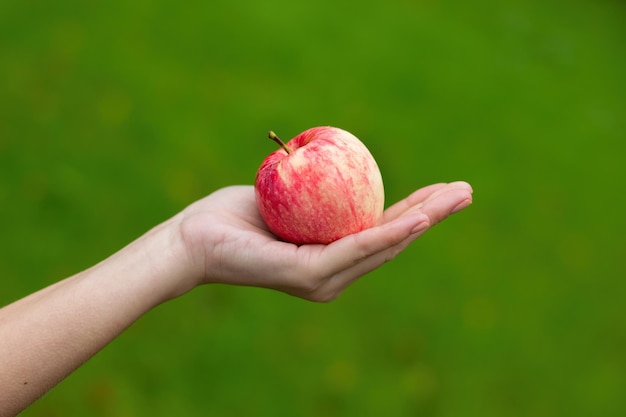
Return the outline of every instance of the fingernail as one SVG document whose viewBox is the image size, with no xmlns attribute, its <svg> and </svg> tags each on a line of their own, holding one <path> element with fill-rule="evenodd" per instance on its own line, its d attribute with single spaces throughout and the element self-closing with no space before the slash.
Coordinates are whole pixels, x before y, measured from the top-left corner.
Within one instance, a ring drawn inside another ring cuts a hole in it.
<svg viewBox="0 0 626 417">
<path fill-rule="evenodd" d="M 464 209 L 470 205 L 471 205 L 472 201 L 471 199 L 466 199 L 460 203 L 451 210 L 450 214 L 454 214 Z"/>
</svg>

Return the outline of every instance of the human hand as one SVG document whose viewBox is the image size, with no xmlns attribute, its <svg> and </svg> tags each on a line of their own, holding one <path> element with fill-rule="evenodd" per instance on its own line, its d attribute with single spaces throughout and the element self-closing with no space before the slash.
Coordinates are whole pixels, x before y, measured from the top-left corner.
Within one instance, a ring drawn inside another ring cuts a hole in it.
<svg viewBox="0 0 626 417">
<path fill-rule="evenodd" d="M 180 226 L 183 240 L 195 267 L 197 280 L 196 285 L 208 283 L 220 283 L 262 287 L 277 290 L 312 301 L 323 302 L 334 299 L 355 280 L 394 258 L 412 242 L 434 225 L 471 204 L 472 192 L 470 185 L 464 182 L 455 182 L 447 184 L 435 184 L 416 191 L 409 196 L 385 210 L 379 226 L 348 236 L 327 245 L 315 244 L 299 246 L 279 240 L 269 232 L 258 211 L 253 186 L 234 186 L 223 188 L 196 202 L 183 211 Z"/>
</svg>

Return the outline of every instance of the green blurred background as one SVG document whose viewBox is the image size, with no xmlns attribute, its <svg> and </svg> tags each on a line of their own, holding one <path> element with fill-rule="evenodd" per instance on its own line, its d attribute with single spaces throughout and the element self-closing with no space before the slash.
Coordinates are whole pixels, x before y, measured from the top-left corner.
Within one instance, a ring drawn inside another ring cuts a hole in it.
<svg viewBox="0 0 626 417">
<path fill-rule="evenodd" d="M 491 1 L 459 2 L 426 0 L 314 1 L 44 1 L 2 0 L 0 10 L 0 306 L 92 265 L 201 197 L 225 185 L 252 183 L 258 164 L 276 146 L 265 137 L 270 128 L 286 139 L 312 126 L 330 124 L 352 131 L 370 147 L 383 172 L 388 204 L 420 187 L 437 181 L 467 180 L 475 187 L 474 206 L 436 227 L 392 262 L 357 283 L 331 304 L 314 304 L 265 290 L 219 286 L 200 288 L 151 312 L 73 375 L 30 408 L 23 416 L 626 416 L 625 222 L 623 217 L 626 144 L 626 5 L 620 1 Z"/>
</svg>

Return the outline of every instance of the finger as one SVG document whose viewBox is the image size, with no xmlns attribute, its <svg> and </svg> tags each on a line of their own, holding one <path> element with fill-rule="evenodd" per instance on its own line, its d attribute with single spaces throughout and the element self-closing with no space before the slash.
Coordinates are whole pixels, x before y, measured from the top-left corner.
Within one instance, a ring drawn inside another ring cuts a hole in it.
<svg viewBox="0 0 626 417">
<path fill-rule="evenodd" d="M 343 238 L 327 246 L 315 256 L 308 258 L 308 270 L 316 270 L 319 276 L 330 277 L 357 264 L 372 255 L 393 247 L 414 233 L 420 230 L 419 226 L 424 223 L 431 225 L 442 220 L 457 206 L 467 200 L 471 201 L 471 195 L 467 183 L 453 183 L 440 187 L 436 185 L 430 190 L 435 190 L 429 196 L 420 208 L 420 210 L 404 214 L 392 221 Z"/>
<path fill-rule="evenodd" d="M 472 202 L 472 193 L 465 187 L 460 187 L 458 188 L 452 188 L 444 190 L 425 201 L 419 210 L 428 216 L 430 220 L 431 226 L 442 221 L 450 215 L 455 213 L 469 206 Z"/>
<path fill-rule="evenodd" d="M 306 260 L 299 270 L 290 276 L 297 281 L 287 283 L 288 288 L 296 290 L 287 292 L 315 301 L 326 301 L 334 298 L 349 285 L 361 276 L 379 267 L 386 262 L 394 258 L 432 225 L 441 221 L 456 210 L 465 207 L 471 203 L 471 187 L 466 183 L 458 182 L 435 188 L 423 203 L 419 203 L 419 211 L 410 209 L 396 219 L 365 231 L 345 237 L 327 246 L 315 245 L 306 245 L 299 248 L 300 253 L 309 252 L 305 255 L 298 258 Z"/>
<path fill-rule="evenodd" d="M 421 213 L 413 213 L 401 217 L 391 222 L 345 237 L 326 246 L 315 261 L 317 267 L 322 276 L 329 278 L 344 270 L 350 268 L 375 254 L 391 248 L 399 244 L 413 233 L 419 232 L 424 226 L 428 227 L 429 218 Z"/>
<path fill-rule="evenodd" d="M 393 259 L 404 250 L 415 240 L 422 235 L 433 225 L 443 220 L 448 216 L 470 205 L 472 201 L 471 188 L 467 183 L 454 183 L 444 189 L 439 189 L 437 193 L 431 196 L 420 211 L 427 215 L 431 221 L 421 223 L 413 228 L 409 234 L 399 242 L 393 245 L 389 245 L 381 250 L 373 253 L 334 275 L 317 290 L 317 296 L 324 300 L 330 300 L 336 297 L 346 288 L 362 276 L 378 268 Z M 413 217 L 414 213 L 402 216 L 408 218 Z M 355 238 L 360 237 L 355 234 Z"/>
<path fill-rule="evenodd" d="M 414 241 L 427 231 L 430 226 L 428 223 L 422 223 L 420 227 L 399 243 L 367 258 L 353 266 L 336 274 L 318 289 L 319 296 L 329 300 L 337 297 L 348 287 L 363 276 L 377 269 L 386 263 L 394 259 L 410 245 Z"/>
<path fill-rule="evenodd" d="M 406 198 L 388 208 L 383 215 L 382 223 L 392 220 L 409 210 L 415 208 L 419 208 L 427 201 L 435 197 L 441 193 L 454 189 L 461 189 L 472 193 L 472 188 L 467 182 L 461 181 L 457 181 L 448 184 L 444 183 L 435 184 L 419 189 Z"/>
<path fill-rule="evenodd" d="M 386 209 L 381 220 L 381 224 L 386 223 L 395 219 L 415 205 L 420 203 L 426 199 L 430 195 L 437 190 L 446 186 L 446 183 L 438 183 L 421 188 L 411 194 L 407 197 L 396 203 Z"/>
<path fill-rule="evenodd" d="M 425 204 L 419 211 L 427 215 L 430 221 L 422 224 L 412 230 L 412 233 L 399 243 L 375 254 L 361 263 L 357 264 L 341 273 L 341 275 L 346 275 L 343 279 L 343 284 L 348 285 L 358 277 L 372 270 L 393 259 L 411 243 L 426 232 L 432 226 L 442 221 L 451 214 L 455 213 L 465 208 L 470 205 L 472 201 L 471 188 L 461 183 L 451 184 L 445 189 L 438 190 L 434 196 L 429 198 Z M 413 214 L 404 214 L 407 217 Z"/>
</svg>

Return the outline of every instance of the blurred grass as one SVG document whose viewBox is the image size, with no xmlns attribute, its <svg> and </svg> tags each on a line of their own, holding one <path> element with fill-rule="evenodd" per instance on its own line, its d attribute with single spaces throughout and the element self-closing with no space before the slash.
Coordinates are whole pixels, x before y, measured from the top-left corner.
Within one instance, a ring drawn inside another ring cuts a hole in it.
<svg viewBox="0 0 626 417">
<path fill-rule="evenodd" d="M 6 0 L 0 4 L 0 241 L 1 305 L 91 265 L 197 199 L 226 184 L 251 183 L 262 158 L 275 147 L 264 136 L 270 128 L 286 138 L 314 125 L 331 124 L 352 131 L 370 147 L 382 169 L 389 203 L 428 183 L 465 179 L 475 187 L 475 206 L 437 227 L 395 260 L 357 283 L 331 305 L 316 305 L 254 288 L 203 287 L 148 314 L 109 347 L 29 409 L 24 416 L 249 415 L 294 416 L 486 416 L 625 415 L 626 350 L 623 198 L 626 114 L 626 9 L 619 1 L 481 1 L 469 3 L 443 1 L 291 2 L 133 2 L 29 2 Z"/>
</svg>

